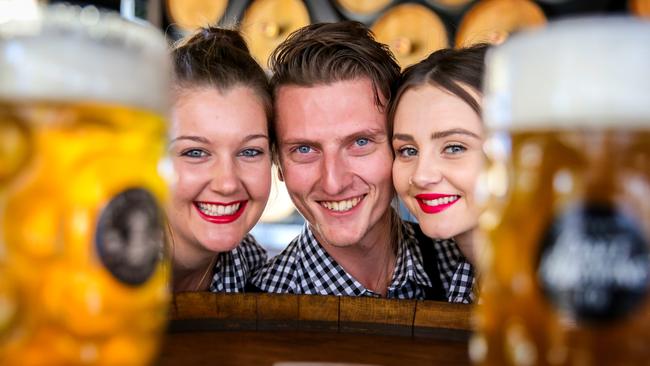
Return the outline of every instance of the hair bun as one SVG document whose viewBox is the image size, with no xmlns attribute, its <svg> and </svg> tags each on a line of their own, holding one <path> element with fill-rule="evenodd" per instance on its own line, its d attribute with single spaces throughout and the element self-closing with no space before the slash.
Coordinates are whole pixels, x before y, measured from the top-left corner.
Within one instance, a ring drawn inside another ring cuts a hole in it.
<svg viewBox="0 0 650 366">
<path fill-rule="evenodd" d="M 228 46 L 239 49 L 247 53 L 250 53 L 249 49 L 244 39 L 239 32 L 230 29 L 226 29 L 214 27 L 207 27 L 201 29 L 200 34 L 206 39 L 212 40 L 220 45 L 224 46 Z"/>
<path fill-rule="evenodd" d="M 212 26 L 208 26 L 200 29 L 186 39 L 181 41 L 176 47 L 183 46 L 192 46 L 200 44 L 206 46 L 207 49 L 230 47 L 244 52 L 250 55 L 250 51 L 245 40 L 239 32 L 235 30 L 220 28 Z"/>
</svg>

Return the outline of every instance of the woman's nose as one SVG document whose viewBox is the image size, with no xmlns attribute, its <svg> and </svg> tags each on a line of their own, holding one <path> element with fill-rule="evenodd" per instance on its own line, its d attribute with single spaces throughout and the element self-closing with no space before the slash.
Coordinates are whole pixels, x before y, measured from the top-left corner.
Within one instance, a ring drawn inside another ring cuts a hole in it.
<svg viewBox="0 0 650 366">
<path fill-rule="evenodd" d="M 417 165 L 412 177 L 409 178 L 409 184 L 414 185 L 421 188 L 426 188 L 427 186 L 434 185 L 441 182 L 443 178 L 442 170 L 440 164 L 436 163 L 435 159 L 424 159 L 420 158 L 417 163 Z"/>
<path fill-rule="evenodd" d="M 234 162 L 221 160 L 219 163 L 212 167 L 213 171 L 211 177 L 210 188 L 217 193 L 223 195 L 227 195 L 235 193 L 239 186 L 239 176 Z"/>
</svg>

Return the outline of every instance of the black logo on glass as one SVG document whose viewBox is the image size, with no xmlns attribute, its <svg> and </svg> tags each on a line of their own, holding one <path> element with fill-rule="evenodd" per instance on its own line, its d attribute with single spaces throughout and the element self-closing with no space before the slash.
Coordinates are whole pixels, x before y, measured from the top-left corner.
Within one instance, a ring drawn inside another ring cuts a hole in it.
<svg viewBox="0 0 650 366">
<path fill-rule="evenodd" d="M 96 243 L 98 255 L 106 268 L 119 280 L 130 285 L 138 285 L 144 283 L 152 274 L 155 269 L 162 252 L 164 235 L 160 211 L 154 197 L 144 189 L 129 189 L 114 197 L 103 211 L 100 217 L 96 233 Z"/>
<path fill-rule="evenodd" d="M 610 206 L 591 204 L 572 209 L 555 219 L 542 242 L 539 261 L 538 276 L 543 290 L 552 303 L 575 320 L 590 323 L 603 323 L 621 318 L 635 309 L 643 300 L 647 292 L 650 275 L 650 266 L 648 244 L 634 222 Z"/>
</svg>

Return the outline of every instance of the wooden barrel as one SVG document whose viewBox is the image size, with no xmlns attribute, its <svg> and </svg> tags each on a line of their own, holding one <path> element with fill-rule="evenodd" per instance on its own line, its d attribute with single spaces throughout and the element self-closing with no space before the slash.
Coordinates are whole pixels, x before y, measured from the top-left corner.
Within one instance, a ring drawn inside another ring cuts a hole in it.
<svg viewBox="0 0 650 366">
<path fill-rule="evenodd" d="M 481 42 L 486 42 L 496 44 L 503 42 L 508 37 L 510 33 L 515 32 L 521 29 L 539 26 L 546 24 L 546 18 L 541 8 L 536 4 L 528 0 L 483 0 L 474 5 L 464 16 L 460 24 L 455 43 L 457 47 L 462 47 Z"/>
<path fill-rule="evenodd" d="M 650 18 L 650 0 L 628 0 L 628 7 L 631 13 L 644 18 Z"/>
<path fill-rule="evenodd" d="M 421 60 L 434 51 L 448 46 L 448 37 L 444 23 L 433 11 L 422 5 L 411 3 L 406 3 L 391 8 L 378 19 L 372 27 L 378 41 L 388 45 L 402 67 L 408 66 Z"/>
<path fill-rule="evenodd" d="M 166 5 L 167 13 L 171 21 L 175 26 L 184 31 L 191 31 L 199 27 L 217 23 L 222 17 L 228 4 L 228 0 L 166 0 Z"/>
<path fill-rule="evenodd" d="M 263 67 L 267 67 L 267 60 L 272 51 L 292 32 L 310 23 L 310 17 L 307 9 L 304 3 L 299 0 L 256 0 L 247 8 L 241 22 L 241 29 L 247 39 L 252 54 Z"/>
<path fill-rule="evenodd" d="M 443 8 L 448 10 L 455 11 L 461 9 L 470 4 L 473 0 L 426 0 L 426 2 L 435 7 Z"/>
<path fill-rule="evenodd" d="M 393 0 L 335 0 L 338 5 L 340 9 L 347 13 L 358 14 L 367 16 L 378 13 L 395 1 Z"/>
<path fill-rule="evenodd" d="M 275 362 L 290 361 L 349 362 L 389 365 L 448 364 L 469 364 L 467 341 L 470 334 L 471 306 L 419 300 L 391 300 L 361 297 L 346 297 L 307 295 L 256 294 L 219 294 L 198 292 L 177 294 L 172 309 L 170 331 L 161 353 L 159 365 L 199 364 L 206 360 L 224 365 L 239 365 L 244 364 L 271 365 Z"/>
</svg>

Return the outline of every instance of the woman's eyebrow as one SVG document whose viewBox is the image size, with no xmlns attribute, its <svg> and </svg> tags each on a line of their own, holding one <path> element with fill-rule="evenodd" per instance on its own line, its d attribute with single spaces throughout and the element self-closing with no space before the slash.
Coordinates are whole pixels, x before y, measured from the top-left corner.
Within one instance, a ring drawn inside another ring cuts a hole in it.
<svg viewBox="0 0 650 366">
<path fill-rule="evenodd" d="M 456 128 L 452 129 L 435 132 L 431 135 L 431 139 L 438 139 L 447 137 L 451 135 L 458 134 L 466 135 L 480 140 L 481 138 L 476 134 L 468 130 L 461 128 Z"/>
<path fill-rule="evenodd" d="M 199 136 L 184 135 L 171 139 L 170 143 L 173 143 L 182 140 L 187 140 L 194 141 L 200 143 L 207 144 L 210 142 L 207 138 Z"/>
<path fill-rule="evenodd" d="M 247 142 L 253 140 L 261 138 L 269 140 L 268 139 L 270 138 L 265 134 L 253 134 L 246 136 L 243 140 L 243 142 Z"/>
<path fill-rule="evenodd" d="M 393 136 L 393 140 L 410 141 L 414 141 L 414 139 L 412 135 L 406 134 L 394 134 Z"/>
</svg>

